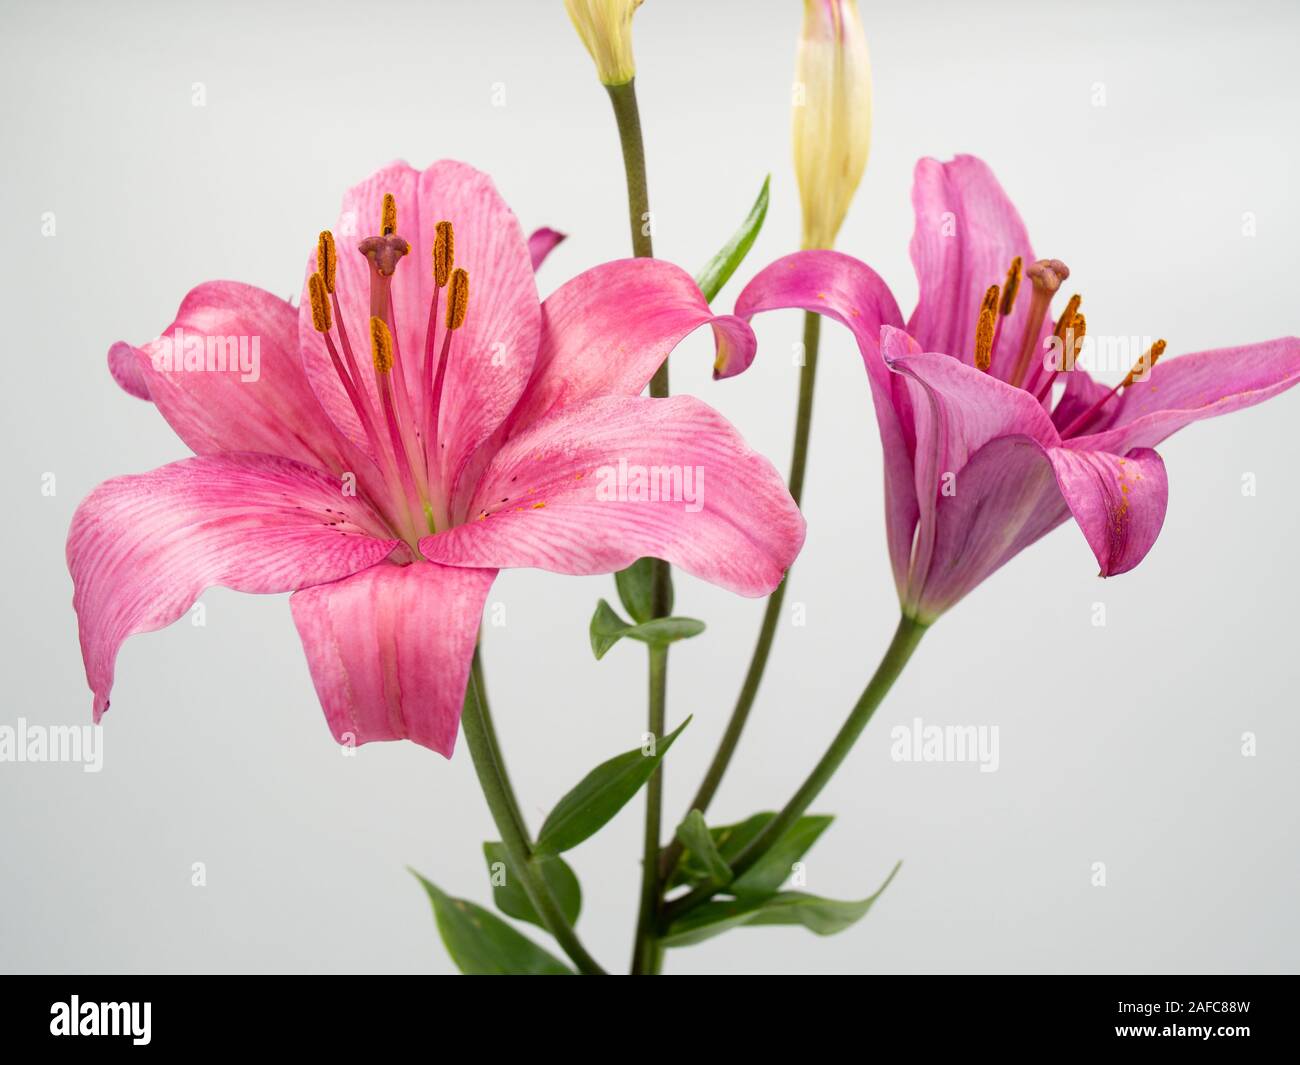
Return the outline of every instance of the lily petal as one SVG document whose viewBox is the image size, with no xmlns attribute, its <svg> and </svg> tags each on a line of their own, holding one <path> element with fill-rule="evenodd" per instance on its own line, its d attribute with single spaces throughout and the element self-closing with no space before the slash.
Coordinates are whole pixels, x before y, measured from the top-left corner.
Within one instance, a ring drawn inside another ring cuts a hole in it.
<svg viewBox="0 0 1300 1065">
<path fill-rule="evenodd" d="M 922 621 L 932 622 L 1018 553 L 1062 523 L 1070 515 L 1040 442 L 1019 434 L 988 440 L 956 475 L 955 492 L 940 499 L 934 517 L 933 547 L 928 568 L 903 606 Z"/>
<path fill-rule="evenodd" d="M 491 569 L 461 569 L 421 561 L 402 566 L 384 562 L 340 581 L 296 592 L 289 600 L 316 690 L 335 741 L 352 746 L 380 740 L 409 739 L 450 758 L 453 750 L 484 601 L 497 572 Z"/>
<path fill-rule="evenodd" d="M 1133 569 L 1153 546 L 1163 523 L 1167 502 L 1167 481 L 1162 461 L 1154 451 L 1143 448 L 1126 457 L 1100 452 L 1081 452 L 1059 447 L 1044 447 L 1041 441 L 1022 435 L 996 437 L 979 449 L 957 475 L 955 493 L 942 498 L 936 510 L 934 544 L 928 569 L 905 608 L 920 620 L 931 622 L 1017 554 L 1073 515 L 1098 561 L 1102 577 L 1115 575 Z"/>
<path fill-rule="evenodd" d="M 982 298 L 990 285 L 1002 285 L 1013 258 L 1020 256 L 1025 267 L 1035 261 L 1028 234 L 1019 214 L 987 164 L 974 156 L 960 155 L 946 163 L 925 157 L 916 164 L 912 196 L 916 220 L 910 250 L 920 289 L 919 300 L 906 328 L 925 351 L 946 353 L 973 365 L 976 326 Z M 1001 320 L 990 373 L 1005 381 L 1015 365 L 1028 316 L 1030 292 L 1020 291 L 1011 315 Z M 1036 347 L 1029 377 L 1031 387 L 1041 369 L 1041 347 Z M 1044 323 L 1043 336 L 1051 327 Z"/>
<path fill-rule="evenodd" d="M 111 479 L 94 490 L 75 512 L 66 547 L 88 683 L 93 691 L 96 722 L 108 706 L 117 651 L 128 636 L 161 628 L 180 618 L 203 590 L 216 584 L 255 594 L 282 592 L 342 577 L 372 565 L 390 554 L 399 541 L 385 537 L 377 519 L 357 498 L 343 494 L 337 478 L 291 460 L 260 454 L 237 453 L 184 459 L 148 473 Z"/>
<path fill-rule="evenodd" d="M 110 365 L 118 382 L 133 394 L 152 399 L 169 424 L 197 455 L 259 451 L 335 471 L 346 468 L 337 439 L 305 377 L 298 349 L 298 312 L 291 304 L 264 290 L 240 283 L 219 281 L 200 284 L 186 295 L 173 321 L 159 337 L 136 348 L 120 342 L 110 349 Z M 128 352 L 135 357 L 134 372 L 127 369 Z"/>
<path fill-rule="evenodd" d="M 1146 556 L 1160 533 L 1167 508 L 1168 486 L 1166 470 L 1159 454 L 1148 448 L 1136 448 L 1123 457 L 1101 451 L 1081 451 L 1059 448 L 1047 451 L 1062 494 L 1097 559 L 1102 576 L 1114 576 L 1131 570 Z"/>
<path fill-rule="evenodd" d="M 690 396 L 668 398 L 603 397 L 568 407 L 508 442 L 488 466 L 475 494 L 470 522 L 419 542 L 425 557 L 445 564 L 497 568 L 524 565 L 572 575 L 617 571 L 644 555 L 661 558 L 695 576 L 748 597 L 770 593 L 802 547 L 806 525 L 769 460 L 749 448 L 723 416 Z"/>
<path fill-rule="evenodd" d="M 756 313 L 793 307 L 821 314 L 847 326 L 855 337 L 868 374 L 884 456 L 887 536 L 896 580 L 901 590 L 905 582 L 918 510 L 911 463 L 911 429 L 906 392 L 887 367 L 880 353 L 881 326 L 902 327 L 902 318 L 896 302 L 884 281 L 868 265 L 839 252 L 817 250 L 794 253 L 777 260 L 755 275 L 738 297 L 735 314 L 749 321 Z"/>
<path fill-rule="evenodd" d="M 542 334 L 536 363 L 525 393 L 509 421 L 509 435 L 515 435 L 559 408 L 602 395 L 638 395 L 680 340 L 705 323 L 712 325 L 716 343 L 715 377 L 730 377 L 745 370 L 753 360 L 757 342 L 747 323 L 731 315 L 714 316 L 694 280 L 681 268 L 661 260 L 643 258 L 614 261 L 592 268 L 561 286 L 542 303 Z"/>
<path fill-rule="evenodd" d="M 1154 446 L 1188 424 L 1255 405 L 1300 383 L 1300 338 L 1286 337 L 1266 342 L 1175 357 L 1153 366 L 1146 381 L 1135 382 L 1120 395 L 1118 412 L 1105 430 L 1073 439 L 1070 446 L 1123 453 L 1133 447 Z"/>
<path fill-rule="evenodd" d="M 957 494 L 962 492 L 960 472 L 974 453 L 991 440 L 1008 435 L 1025 435 L 1047 448 L 1059 445 L 1059 436 L 1041 405 L 1028 393 L 944 354 L 913 353 L 917 342 L 886 325 L 882 331 L 882 350 L 890 369 L 906 381 L 915 437 L 913 465 L 919 516 L 906 601 L 915 601 L 928 578 L 936 536 L 935 511 L 948 484 L 954 484 Z"/>
<path fill-rule="evenodd" d="M 534 272 L 538 269 L 553 250 L 567 238 L 567 234 L 548 227 L 541 227 L 529 235 L 527 243 Z"/>
</svg>

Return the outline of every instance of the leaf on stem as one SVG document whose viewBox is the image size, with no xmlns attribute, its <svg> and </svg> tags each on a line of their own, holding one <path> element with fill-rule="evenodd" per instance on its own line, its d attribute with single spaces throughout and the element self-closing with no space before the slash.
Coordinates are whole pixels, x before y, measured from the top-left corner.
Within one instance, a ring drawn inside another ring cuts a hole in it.
<svg viewBox="0 0 1300 1065">
<path fill-rule="evenodd" d="M 590 624 L 590 638 L 593 651 L 598 661 L 615 644 L 624 637 L 632 638 L 651 645 L 665 645 L 687 638 L 695 636 L 704 631 L 706 625 L 698 620 L 681 617 L 661 617 L 637 624 L 629 623 L 617 614 L 605 599 L 600 599 Z"/>
<path fill-rule="evenodd" d="M 518 920 L 526 921 L 545 929 L 545 923 L 536 911 L 523 887 L 523 880 L 515 871 L 502 842 L 490 841 L 483 844 L 496 907 L 503 913 Z M 532 861 L 553 896 L 567 924 L 575 925 L 580 912 L 582 899 L 580 884 L 576 875 L 562 858 L 552 855 L 538 855 Z"/>
<path fill-rule="evenodd" d="M 735 899 L 707 902 L 686 913 L 672 924 L 661 942 L 667 947 L 681 947 L 697 944 L 735 927 L 766 925 L 801 925 L 819 935 L 831 935 L 844 930 L 860 920 L 889 885 L 901 866 L 899 861 L 876 893 L 864 899 L 852 901 L 831 900 L 799 892 L 783 892 L 760 899 Z"/>
<path fill-rule="evenodd" d="M 596 767 L 559 801 L 542 826 L 535 847 L 537 854 L 557 854 L 570 849 L 587 839 L 615 816 L 648 780 L 680 733 L 691 722 L 689 716 L 677 729 L 655 742 L 650 753 L 640 747 L 616 756 Z"/>
<path fill-rule="evenodd" d="M 740 897 L 765 897 L 777 892 L 792 873 L 794 864 L 809 850 L 834 819 L 827 815 L 804 815 L 752 866 L 729 886 L 729 891 Z M 739 823 L 711 828 L 710 833 L 721 859 L 730 865 L 776 814 L 769 811 L 756 814 Z M 670 887 L 696 884 L 707 881 L 710 875 L 708 868 L 695 858 L 695 848 L 690 848 L 670 879 Z"/>
<path fill-rule="evenodd" d="M 421 875 L 411 870 L 424 887 L 431 900 L 439 933 L 452 959 L 462 973 L 469 975 L 575 975 L 569 967 L 488 911 L 469 901 L 448 896 Z"/>
</svg>

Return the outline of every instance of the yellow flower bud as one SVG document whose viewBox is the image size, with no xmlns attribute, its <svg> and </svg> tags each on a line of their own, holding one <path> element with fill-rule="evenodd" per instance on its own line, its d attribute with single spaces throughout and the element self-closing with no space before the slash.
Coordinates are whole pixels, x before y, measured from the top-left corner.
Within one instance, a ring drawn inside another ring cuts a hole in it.
<svg viewBox="0 0 1300 1065">
<path fill-rule="evenodd" d="M 565 7 L 582 41 L 594 60 L 599 78 L 606 85 L 622 85 L 631 81 L 635 75 L 631 30 L 632 15 L 644 0 L 565 0 Z"/>
<path fill-rule="evenodd" d="M 793 104 L 793 139 L 795 166 L 802 203 L 804 249 L 831 248 L 867 163 L 871 128 L 871 76 L 867 45 L 855 0 L 805 0 L 805 14 L 798 54 Z"/>
</svg>

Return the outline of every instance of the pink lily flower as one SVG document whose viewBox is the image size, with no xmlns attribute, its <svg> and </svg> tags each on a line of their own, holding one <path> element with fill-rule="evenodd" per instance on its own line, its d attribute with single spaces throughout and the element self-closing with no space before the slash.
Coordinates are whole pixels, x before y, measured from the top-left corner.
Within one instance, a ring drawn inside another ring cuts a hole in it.
<svg viewBox="0 0 1300 1065">
<path fill-rule="evenodd" d="M 447 160 L 420 172 L 396 162 L 347 192 L 335 240 L 325 232 L 308 264 L 301 307 L 244 284 L 211 281 L 190 291 L 164 335 L 142 346 L 115 345 L 108 356 L 115 378 L 134 394 L 150 399 L 197 456 L 101 485 L 80 505 L 66 545 L 95 720 L 108 708 L 117 652 L 126 637 L 173 623 L 212 584 L 255 593 L 292 592 L 291 609 L 330 729 L 341 744 L 407 738 L 450 757 L 485 597 L 499 568 L 519 565 L 570 574 L 608 573 L 650 555 L 745 596 L 766 595 L 779 581 L 802 545 L 805 524 L 776 471 L 717 412 L 688 395 L 658 400 L 640 395 L 658 365 L 684 336 L 707 322 L 716 336 L 718 377 L 738 373 L 753 359 L 755 341 L 747 322 L 712 314 L 690 276 L 657 259 L 610 262 L 585 272 L 539 303 L 533 269 L 562 235 L 542 230 L 529 242 L 486 174 Z M 695 472 L 695 492 L 689 500 L 610 491 L 607 471 L 630 468 Z M 255 338 L 261 363 L 254 374 L 233 353 Z"/>
<path fill-rule="evenodd" d="M 1107 389 L 1072 364 L 1087 328 L 1075 296 L 1052 324 L 1051 298 L 1070 272 L 1059 260 L 1035 260 L 1022 219 L 987 166 L 975 157 L 959 156 L 947 164 L 924 158 L 916 167 L 913 194 L 916 222 L 910 250 L 920 286 L 918 305 L 905 326 L 886 282 L 861 261 L 830 251 L 797 252 L 766 267 L 742 292 L 735 311 L 747 320 L 760 311 L 789 307 L 818 312 L 850 327 L 864 360 L 883 442 L 888 545 L 903 613 L 927 625 L 1027 546 L 1073 516 L 1106 577 L 1129 571 L 1151 550 L 1164 521 L 1168 488 L 1164 463 L 1153 448 L 1184 425 L 1260 403 L 1300 382 L 1300 341 L 1295 337 L 1171 358 L 1154 365 L 1166 345 L 1156 340 L 1119 387 Z"/>
</svg>

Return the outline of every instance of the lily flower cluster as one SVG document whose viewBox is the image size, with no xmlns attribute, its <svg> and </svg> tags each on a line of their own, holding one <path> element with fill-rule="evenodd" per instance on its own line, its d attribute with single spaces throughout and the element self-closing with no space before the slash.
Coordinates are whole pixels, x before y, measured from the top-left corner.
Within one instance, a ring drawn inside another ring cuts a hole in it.
<svg viewBox="0 0 1300 1065">
<path fill-rule="evenodd" d="M 666 947 L 688 946 L 743 924 L 798 924 L 825 935 L 857 922 L 881 893 L 846 903 L 781 889 L 830 819 L 807 814 L 934 621 L 1025 548 L 1072 518 L 1106 578 L 1133 570 L 1154 546 L 1165 519 L 1169 478 L 1156 446 L 1187 424 L 1258 404 L 1300 383 L 1300 340 L 1292 336 L 1180 356 L 1153 339 L 1114 388 L 1095 381 L 1080 362 L 1090 334 L 1076 277 L 1062 260 L 1036 256 L 1021 218 L 987 164 L 969 154 L 915 165 L 911 253 L 921 295 L 905 320 L 887 283 L 865 262 L 833 249 L 870 154 L 872 91 L 866 36 L 854 0 L 807 0 L 797 58 L 792 141 L 802 209 L 802 247 L 754 274 L 727 315 L 709 304 L 752 247 L 767 209 L 767 184 L 742 227 L 697 279 L 649 253 L 645 159 L 637 107 L 631 21 L 642 0 L 566 0 L 566 9 L 614 104 L 637 257 L 594 265 L 539 301 L 534 274 L 564 235 L 547 228 L 526 236 L 489 176 L 462 162 L 385 166 L 345 194 L 338 228 L 318 234 L 296 305 L 253 286 L 218 280 L 194 287 L 157 339 L 109 349 L 110 373 L 128 393 L 152 404 L 195 456 L 99 485 L 75 512 L 66 553 L 95 721 L 108 710 L 119 650 L 128 637 L 174 623 L 210 585 L 254 593 L 286 593 L 330 734 L 342 745 L 407 739 L 450 758 L 462 728 L 500 838 L 484 848 L 510 875 L 492 888 L 503 914 L 545 928 L 581 973 L 604 972 L 575 934 L 582 892 L 560 854 L 592 836 L 644 787 L 647 811 L 633 973 L 658 973 Z M 767 664 L 789 571 L 805 541 L 800 501 L 809 446 L 821 316 L 849 328 L 863 361 L 862 413 L 878 422 L 884 468 L 886 541 L 902 615 L 894 640 L 823 757 L 785 805 L 733 825 L 709 826 L 704 815 L 735 752 Z M 601 599 L 588 634 L 597 659 L 625 635 L 649 645 L 647 743 L 601 764 L 560 800 L 533 839 L 508 779 L 478 677 L 479 622 L 495 576 L 509 566 L 572 574 L 614 573 L 629 623 Z M 662 760 L 685 726 L 666 727 L 667 647 L 704 629 L 701 621 L 671 617 L 672 567 L 746 597 L 770 596 L 752 661 L 717 753 L 670 842 L 662 842 Z M 668 395 L 667 357 L 685 336 L 707 324 L 716 343 L 715 378 L 743 373 L 756 357 L 753 316 L 789 307 L 805 311 L 805 347 L 789 481 L 716 410 L 690 395 Z M 463 972 L 567 973 L 570 968 L 486 910 L 425 882 L 445 943 Z M 171 336 L 256 342 L 257 373 L 217 374 L 173 356 Z M 677 492 L 654 472 L 683 471 Z M 628 470 L 652 488 L 627 491 Z"/>
</svg>

